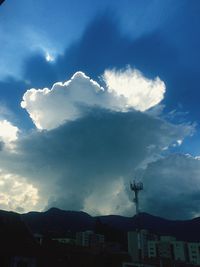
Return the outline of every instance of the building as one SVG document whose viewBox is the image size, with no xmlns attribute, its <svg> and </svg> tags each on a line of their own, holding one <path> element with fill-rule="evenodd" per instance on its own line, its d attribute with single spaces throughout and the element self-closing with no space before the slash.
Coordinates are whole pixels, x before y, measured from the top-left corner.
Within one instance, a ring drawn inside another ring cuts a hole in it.
<svg viewBox="0 0 200 267">
<path fill-rule="evenodd" d="M 139 239 L 139 235 L 138 232 L 134 231 L 130 232 L 128 232 L 128 252 L 132 259 L 132 261 L 139 261 L 140 257 Z"/>
<path fill-rule="evenodd" d="M 144 229 L 137 231 L 128 232 L 128 251 L 133 261 L 138 261 L 147 257 L 148 257 L 149 252 L 148 243 L 151 239 L 152 241 L 155 240 L 155 242 L 158 238 L 156 235 L 152 234 L 148 231 Z"/>
<path fill-rule="evenodd" d="M 164 235 L 165 236 L 160 236 L 160 242 L 167 242 L 172 243 L 170 242 L 176 241 L 176 238 L 172 236 Z"/>
<path fill-rule="evenodd" d="M 177 241 L 175 237 L 171 236 L 162 236 L 158 237 L 157 235 L 151 234 L 146 230 L 128 232 L 128 252 L 132 259 L 134 265 L 136 265 L 143 261 L 144 262 L 167 262 L 172 265 L 172 262 L 176 262 L 178 264 L 191 264 L 200 266 L 200 243 L 190 243 L 182 241 Z M 128 263 L 131 266 L 135 266 Z"/>
<path fill-rule="evenodd" d="M 160 240 L 157 244 L 158 250 L 158 257 L 161 258 L 169 259 L 173 259 L 173 250 L 171 242 L 175 241 L 176 239 L 174 237 L 170 236 L 162 236 L 161 235 Z"/>
<path fill-rule="evenodd" d="M 85 247 L 103 247 L 105 240 L 104 235 L 98 234 L 96 234 L 92 231 L 86 231 L 84 232 L 80 232 L 76 233 L 76 244 Z"/>
<path fill-rule="evenodd" d="M 186 243 L 182 241 L 173 241 L 171 242 L 172 246 L 174 260 L 179 261 L 186 262 L 187 260 L 187 254 L 186 247 Z"/>
<path fill-rule="evenodd" d="M 156 258 L 158 255 L 157 248 L 157 244 L 158 242 L 153 240 L 149 240 L 151 241 L 148 241 L 148 258 Z"/>
<path fill-rule="evenodd" d="M 189 262 L 194 264 L 196 265 L 200 265 L 200 243 L 188 243 L 187 246 L 188 252 L 188 256 Z"/>
<path fill-rule="evenodd" d="M 176 261 L 180 261 L 185 262 L 187 261 L 187 256 L 186 243 L 182 241 L 176 241 L 175 237 L 169 236 L 161 236 L 159 241 L 152 240 L 148 241 L 148 258 L 159 258 L 172 259 Z"/>
<path fill-rule="evenodd" d="M 56 241 L 63 244 L 72 244 L 70 245 L 76 244 L 76 243 L 75 239 L 65 237 L 61 238 L 60 237 L 58 238 L 52 238 L 53 241 Z"/>
<path fill-rule="evenodd" d="M 84 247 L 89 247 L 90 243 L 90 238 L 93 233 L 93 231 L 87 231 L 83 232 L 80 232 L 76 233 L 76 244 Z"/>
</svg>

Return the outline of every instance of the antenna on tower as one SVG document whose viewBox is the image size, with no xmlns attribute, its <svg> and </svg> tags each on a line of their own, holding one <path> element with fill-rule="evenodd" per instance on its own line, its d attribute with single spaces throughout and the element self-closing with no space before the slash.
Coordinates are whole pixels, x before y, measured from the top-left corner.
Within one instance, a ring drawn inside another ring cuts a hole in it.
<svg viewBox="0 0 200 267">
<path fill-rule="evenodd" d="M 141 190 L 143 190 L 143 183 L 141 182 L 136 182 L 136 180 L 133 180 L 132 184 L 130 181 L 130 189 L 134 192 L 135 198 L 134 196 L 133 202 L 135 203 L 136 209 L 136 215 L 140 214 L 139 213 L 139 199 L 138 195 Z"/>
</svg>

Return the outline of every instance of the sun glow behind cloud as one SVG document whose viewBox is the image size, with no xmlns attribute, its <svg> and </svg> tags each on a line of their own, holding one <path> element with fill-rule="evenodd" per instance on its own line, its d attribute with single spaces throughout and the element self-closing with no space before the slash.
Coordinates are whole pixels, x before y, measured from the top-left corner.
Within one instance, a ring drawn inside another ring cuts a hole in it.
<svg viewBox="0 0 200 267">
<path fill-rule="evenodd" d="M 51 62 L 52 62 L 56 59 L 54 57 L 47 52 L 46 53 L 45 57 L 46 61 Z"/>
</svg>

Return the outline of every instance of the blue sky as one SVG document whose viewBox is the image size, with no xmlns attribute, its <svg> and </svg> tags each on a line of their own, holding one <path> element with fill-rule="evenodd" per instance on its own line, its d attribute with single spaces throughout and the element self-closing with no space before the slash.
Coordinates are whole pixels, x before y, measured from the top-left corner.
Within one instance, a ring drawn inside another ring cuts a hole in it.
<svg viewBox="0 0 200 267">
<path fill-rule="evenodd" d="M 7 0 L 0 7 L 0 130 L 2 167 L 0 165 L 0 204 L 1 208 L 24 212 L 32 209 L 41 210 L 54 206 L 66 209 L 84 210 L 92 214 L 108 214 L 112 213 L 130 215 L 134 213 L 134 208 L 130 200 L 130 193 L 127 187 L 129 182 L 136 174 L 147 185 L 141 201 L 143 210 L 158 215 L 170 218 L 191 218 L 200 214 L 198 208 L 200 200 L 196 191 L 200 186 L 199 176 L 200 172 L 199 124 L 200 44 L 200 4 L 198 0 L 168 0 L 164 1 L 154 0 L 95 1 L 61 0 L 57 3 L 51 0 L 38 1 L 32 0 L 11 1 Z M 155 206 L 155 196 L 163 192 L 160 204 Z M 81 195 L 77 193 L 77 183 L 84 189 Z M 170 192 L 169 196 L 164 197 L 165 192 Z M 105 199 L 100 198 L 105 191 Z M 27 189 L 21 193 L 22 187 Z M 185 207 L 184 202 L 190 203 Z"/>
</svg>

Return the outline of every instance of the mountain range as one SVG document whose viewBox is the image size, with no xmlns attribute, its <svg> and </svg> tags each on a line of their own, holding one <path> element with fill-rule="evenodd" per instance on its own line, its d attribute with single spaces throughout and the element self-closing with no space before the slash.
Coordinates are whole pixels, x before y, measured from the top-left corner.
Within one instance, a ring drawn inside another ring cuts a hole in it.
<svg viewBox="0 0 200 267">
<path fill-rule="evenodd" d="M 169 220 L 159 217 L 155 216 L 145 213 L 141 213 L 132 217 L 126 217 L 115 215 L 101 216 L 93 217 L 86 213 L 81 211 L 67 211 L 56 208 L 52 208 L 47 211 L 43 212 L 31 212 L 21 215 L 21 218 L 28 227 L 33 233 L 38 233 L 42 234 L 49 233 L 56 236 L 63 236 L 67 233 L 74 233 L 80 231 L 91 230 L 103 233 L 105 232 L 120 233 L 125 233 L 125 234 L 129 231 L 133 231 L 137 228 L 146 229 L 154 233 L 162 235 L 170 235 L 174 236 L 178 240 L 189 241 L 193 241 L 197 242 L 200 241 L 200 217 L 189 220 Z"/>
</svg>

